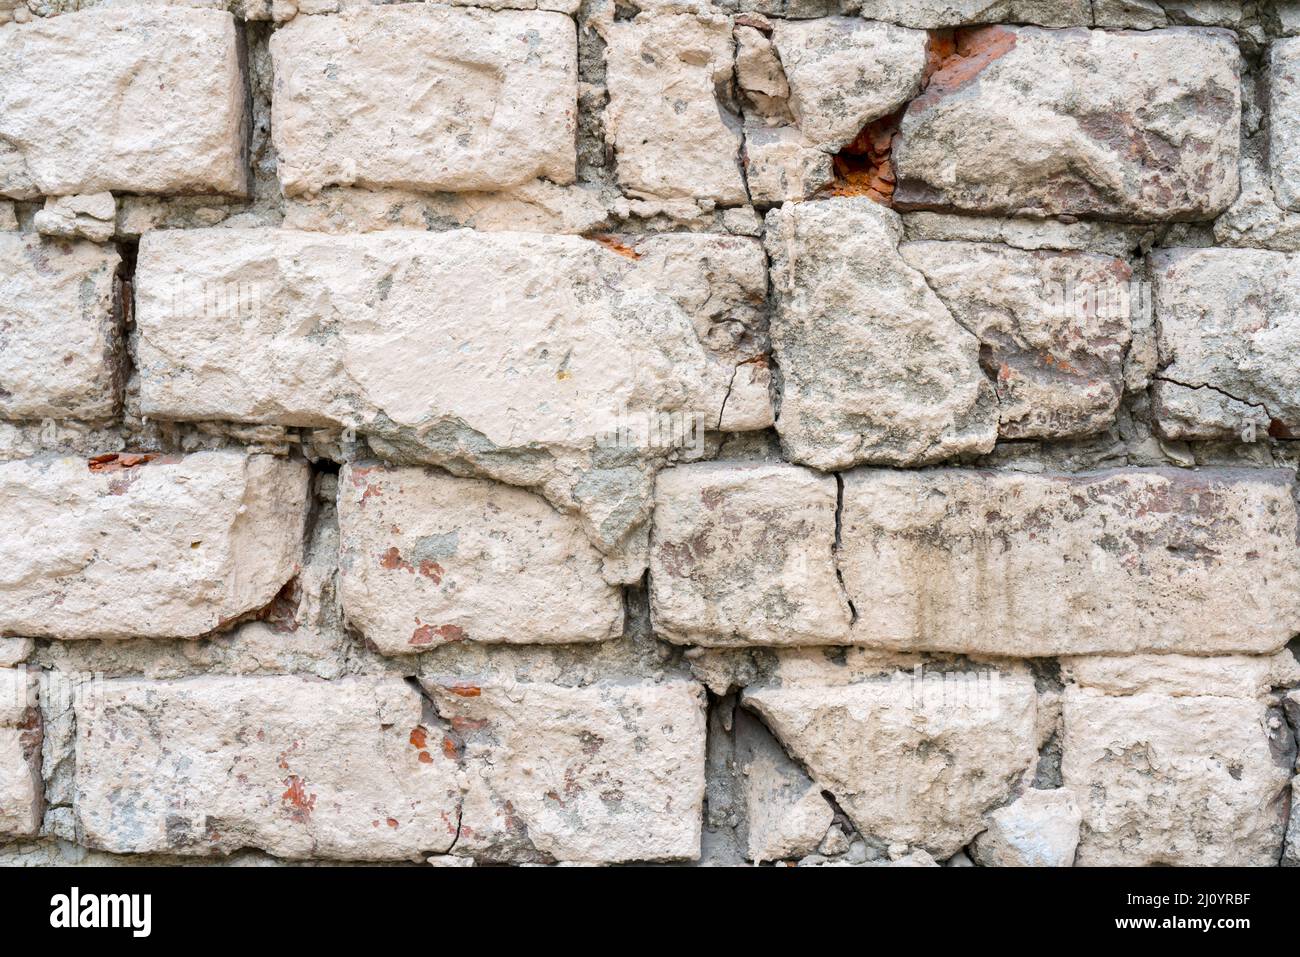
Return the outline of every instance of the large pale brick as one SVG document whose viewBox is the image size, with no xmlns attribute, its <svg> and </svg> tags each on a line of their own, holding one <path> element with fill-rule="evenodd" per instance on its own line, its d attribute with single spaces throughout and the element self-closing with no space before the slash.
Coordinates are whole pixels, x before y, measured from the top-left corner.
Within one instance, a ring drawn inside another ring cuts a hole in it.
<svg viewBox="0 0 1300 957">
<path fill-rule="evenodd" d="M 772 351 L 782 372 L 784 387 L 777 426 L 787 458 L 827 471 L 864 463 L 898 465 L 926 464 L 960 454 L 990 451 L 996 441 L 998 422 L 997 396 L 979 365 L 979 340 L 960 326 L 920 273 L 898 253 L 901 225 L 897 215 L 864 197 L 789 204 L 768 214 L 765 240 L 771 260 L 776 307 L 771 322 Z"/>
<path fill-rule="evenodd" d="M 14 669 L 0 669 L 0 838 L 28 836 L 38 833 L 41 825 L 43 805 L 43 790 L 40 771 L 41 732 L 36 701 L 36 675 L 22 668 Z"/>
<path fill-rule="evenodd" d="M 1180 696 L 1204 694 L 1250 698 L 1263 697 L 1275 688 L 1300 685 L 1300 662 L 1286 649 L 1270 655 L 1195 656 L 1175 654 L 1150 654 L 1065 657 L 1061 659 L 1062 674 L 1073 683 L 1109 694 L 1126 695 L 1149 692 Z"/>
<path fill-rule="evenodd" d="M 535 493 L 489 481 L 457 477 L 419 468 L 388 468 L 372 465 L 345 465 L 339 481 L 340 591 L 345 615 L 372 642 L 385 653 L 414 653 L 457 640 L 514 643 L 547 643 L 603 640 L 621 634 L 623 616 L 621 591 L 602 580 L 600 553 L 591 545 L 575 517 L 563 515 Z"/>
<path fill-rule="evenodd" d="M 746 688 L 740 701 L 758 714 L 820 787 L 830 792 L 863 835 L 883 846 L 900 843 L 923 848 L 939 859 L 953 855 L 985 828 L 984 815 L 1009 800 L 1021 779 L 1037 764 L 1040 721 L 1038 700 L 1032 676 L 1023 667 L 989 668 L 945 673 L 881 669 L 875 674 L 859 674 L 855 653 L 833 661 L 819 649 L 783 663 L 772 679 Z"/>
<path fill-rule="evenodd" d="M 609 100 L 605 115 L 606 132 L 616 154 L 618 182 L 626 192 L 636 197 L 708 200 L 722 204 L 744 203 L 747 195 L 740 167 L 741 134 L 739 117 L 724 110 L 719 95 L 731 86 L 733 71 L 731 20 L 721 16 L 655 15 L 615 24 L 607 31 L 606 63 Z"/>
<path fill-rule="evenodd" d="M 137 193 L 243 193 L 246 187 L 244 148 L 246 99 L 236 23 L 225 11 L 174 8 L 93 9 L 0 29 L 0 194 L 19 198 L 118 191 Z"/>
<path fill-rule="evenodd" d="M 1156 251 L 1151 257 L 1160 371 L 1152 388 L 1157 425 L 1165 436 L 1176 439 L 1253 439 L 1267 434 L 1286 439 L 1300 434 L 1300 368 L 1295 359 L 1300 346 L 1300 255 L 1251 249 L 1186 249 Z"/>
<path fill-rule="evenodd" d="M 577 688 L 538 683 L 521 683 L 508 676 L 493 676 L 476 683 L 424 678 L 423 684 L 436 701 L 439 713 L 451 722 L 453 749 L 469 771 L 456 853 L 500 861 L 553 859 L 593 863 L 638 860 L 690 860 L 699 857 L 705 761 L 704 689 L 693 681 L 671 680 L 658 684 L 601 683 Z"/>
<path fill-rule="evenodd" d="M 914 242 L 899 246 L 903 259 L 919 270 L 956 320 L 979 339 L 981 364 L 994 373 L 1000 416 L 999 436 L 1010 439 L 1067 437 L 1102 432 L 1113 423 L 1123 390 L 1124 363 L 1132 338 L 1133 304 L 1132 269 L 1123 259 L 1077 252 L 1026 251 L 995 244 L 959 242 Z"/>
<path fill-rule="evenodd" d="M 328 682 L 291 676 L 245 677 L 156 682 L 136 679 L 107 679 L 76 701 L 75 817 L 87 847 L 121 853 L 221 854 L 252 846 L 281 857 L 368 860 L 422 860 L 426 854 L 448 850 L 456 840 L 459 803 L 458 767 L 438 742 L 442 734 L 426 727 L 424 696 L 400 678 L 349 678 Z"/>
<path fill-rule="evenodd" d="M 278 152 L 278 176 L 287 193 L 313 192 L 334 184 L 437 190 L 494 190 L 542 177 L 561 184 L 574 180 L 577 101 L 576 34 L 573 20 L 559 13 L 542 11 L 491 11 L 408 4 L 355 9 L 331 16 L 298 17 L 271 36 L 275 73 L 271 132 Z"/>
<path fill-rule="evenodd" d="M 717 362 L 700 340 L 734 319 L 731 310 L 716 315 L 673 299 L 684 290 L 674 283 L 658 291 L 637 270 L 641 263 L 581 237 L 462 231 L 439 233 L 386 232 L 344 236 L 269 230 L 218 229 L 155 232 L 143 239 L 137 281 L 142 407 L 149 416 L 176 419 L 220 418 L 291 425 L 370 425 L 383 417 L 399 426 L 420 427 L 455 418 L 497 448 L 587 446 L 611 426 L 620 408 L 701 413 L 709 423 L 718 421 L 735 366 Z M 761 284 L 762 250 L 750 240 L 722 240 L 757 265 Z M 709 254 L 693 237 L 681 237 L 683 259 Z M 701 291 L 727 294 L 707 281 Z"/>
<path fill-rule="evenodd" d="M 674 642 L 703 645 L 832 643 L 847 639 L 851 612 L 837 577 L 834 560 L 837 491 L 835 479 L 795 466 L 719 462 L 679 466 L 657 475 L 650 558 L 651 611 L 656 633 Z"/>
<path fill-rule="evenodd" d="M 904 472 L 864 469 L 845 474 L 840 564 L 849 596 L 858 612 L 855 632 L 862 642 L 884 647 L 1022 656 L 1141 651 L 1211 653 L 1276 651 L 1300 629 L 1300 554 L 1291 471 L 1280 469 L 1136 469 L 1077 474 L 1035 474 L 957 470 Z"/>
<path fill-rule="evenodd" d="M 1089 215 L 1128 220 L 1209 219 L 1225 209 L 1237 195 L 1240 113 L 1239 53 L 1233 35 L 1225 31 L 1188 28 L 1125 33 L 992 26 L 959 33 L 956 49 L 907 109 L 893 153 L 899 183 L 894 199 L 901 208 L 948 208 L 973 212 Z"/>
<path fill-rule="evenodd" d="M 343 425 L 390 443 L 405 457 L 540 488 L 552 502 L 580 512 L 601 549 L 613 548 L 648 516 L 652 474 L 646 463 L 666 457 L 675 441 L 651 442 L 643 432 L 625 443 L 616 436 L 650 417 L 668 416 L 703 441 L 703 429 L 758 430 L 771 424 L 762 309 L 766 280 L 762 248 L 754 239 L 704 235 L 651 237 L 626 246 L 571 236 L 463 231 L 324 235 L 289 231 L 218 229 L 156 231 L 142 238 L 136 282 L 140 400 L 145 415 L 163 419 L 220 419 L 304 426 Z"/>
<path fill-rule="evenodd" d="M 309 471 L 304 463 L 233 452 L 203 452 L 181 457 L 114 455 L 90 460 L 70 458 L 29 459 L 0 464 L 0 509 L 23 534 L 6 536 L 0 544 L 0 634 L 56 638 L 197 637 L 268 604 L 300 567 Z"/>
<path fill-rule="evenodd" d="M 1268 161 L 1271 174 L 1273 196 L 1279 206 L 1292 210 L 1300 210 L 1300 37 L 1274 41 L 1270 49 L 1270 68 L 1268 89 L 1270 94 Z"/>
<path fill-rule="evenodd" d="M 1062 761 L 1063 786 L 1073 791 L 1083 815 L 1077 863 L 1088 866 L 1273 866 L 1281 856 L 1295 750 L 1285 726 L 1271 739 L 1269 708 L 1258 699 L 1220 694 L 1165 694 L 1150 691 L 1114 696 L 1092 688 L 1069 687 L 1064 697 Z"/>
<path fill-rule="evenodd" d="M 27 233 L 0 235 L 0 418 L 75 418 L 92 420 L 110 417 L 117 407 L 121 316 L 117 304 L 115 275 L 121 259 L 115 250 L 89 243 L 49 240 Z"/>
</svg>

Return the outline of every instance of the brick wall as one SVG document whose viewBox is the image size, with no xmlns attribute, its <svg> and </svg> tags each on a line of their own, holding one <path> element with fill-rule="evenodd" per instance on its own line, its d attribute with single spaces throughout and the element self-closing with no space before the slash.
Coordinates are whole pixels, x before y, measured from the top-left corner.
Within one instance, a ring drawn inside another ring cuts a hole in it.
<svg viewBox="0 0 1300 957">
<path fill-rule="evenodd" d="M 481 5 L 305 0 L 0 0 L 0 515 L 0 863 L 263 862 L 985 864 L 1300 864 L 1296 733 L 1300 720 L 1300 526 L 1296 496 L 1300 382 L 1300 4 L 1166 0 L 487 0 Z"/>
</svg>

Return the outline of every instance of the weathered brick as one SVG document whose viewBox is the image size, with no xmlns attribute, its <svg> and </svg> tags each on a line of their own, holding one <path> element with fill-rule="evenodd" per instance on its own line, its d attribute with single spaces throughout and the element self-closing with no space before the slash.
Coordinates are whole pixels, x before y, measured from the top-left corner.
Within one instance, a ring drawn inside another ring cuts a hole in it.
<svg viewBox="0 0 1300 957">
<path fill-rule="evenodd" d="M 1289 469 L 1131 469 L 1067 475 L 955 470 L 908 472 L 862 469 L 844 475 L 840 565 L 849 596 L 859 614 L 854 630 L 862 642 L 889 648 L 1023 656 L 1151 651 L 1196 653 L 1267 652 L 1281 648 L 1300 628 L 1300 551 L 1296 547 L 1298 523 Z"/>
<path fill-rule="evenodd" d="M 1153 691 L 1115 695 L 1087 687 L 1069 687 L 1065 692 L 1062 767 L 1064 786 L 1074 792 L 1083 816 L 1077 864 L 1088 866 L 1133 866 L 1276 865 L 1282 850 L 1295 743 L 1286 749 L 1280 737 L 1270 739 L 1268 706 L 1256 698 L 1211 694 L 1170 694 Z"/>
<path fill-rule="evenodd" d="M 775 22 L 772 39 L 789 84 L 789 107 L 804 137 L 820 149 L 834 152 L 852 141 L 867 124 L 896 110 L 919 92 L 926 62 L 926 33 L 845 16 L 800 21 L 783 20 Z"/>
<path fill-rule="evenodd" d="M 904 261 L 919 270 L 957 322 L 979 339 L 981 364 L 994 374 L 1000 415 L 999 436 L 1010 439 L 1067 437 L 1102 432 L 1112 424 L 1123 391 L 1124 363 L 1132 337 L 1132 314 L 1140 304 L 1132 302 L 1132 269 L 1123 259 L 1075 252 L 1025 251 L 992 244 L 958 242 L 914 242 L 898 247 Z"/>
<path fill-rule="evenodd" d="M 1032 676 L 1021 667 L 985 668 L 962 672 L 921 672 L 904 673 L 888 667 L 860 672 L 860 655 L 853 652 L 834 662 L 818 650 L 784 660 L 775 677 L 744 689 L 742 703 L 760 715 L 793 756 L 836 801 L 864 836 L 884 847 L 897 842 L 924 849 L 940 859 L 952 856 L 985 828 L 983 814 L 1005 803 L 1038 759 L 1039 707 Z"/>
<path fill-rule="evenodd" d="M 618 182 L 631 195 L 644 198 L 681 198 L 733 205 L 746 201 L 746 191 L 739 164 L 741 138 L 739 117 L 724 110 L 720 99 L 731 85 L 733 70 L 731 21 L 723 16 L 659 15 L 614 24 L 607 33 L 606 61 L 609 102 L 605 116 L 606 132 L 616 154 Z"/>
<path fill-rule="evenodd" d="M 835 479 L 795 466 L 719 462 L 679 466 L 657 475 L 650 558 L 651 608 L 656 633 L 671 641 L 701 645 L 812 644 L 842 641 L 849 634 L 850 610 L 837 577 L 834 560 L 837 493 Z"/>
<path fill-rule="evenodd" d="M 761 722 L 744 710 L 736 708 L 732 717 L 734 732 L 734 767 L 744 799 L 745 858 L 757 862 L 800 858 L 814 852 L 825 838 L 835 816 L 834 809 L 819 787 L 797 763 L 792 761 L 780 744 Z"/>
<path fill-rule="evenodd" d="M 151 681 L 112 678 L 76 701 L 75 815 L 86 846 L 120 853 L 221 854 L 251 846 L 280 857 L 362 860 L 414 860 L 449 851 L 496 861 L 608 861 L 693 858 L 698 855 L 704 743 L 703 689 L 688 680 L 654 684 L 600 684 L 576 689 L 488 677 L 476 682 L 424 679 L 438 715 L 415 687 L 397 678 L 353 677 L 327 682 L 289 676 Z"/>
<path fill-rule="evenodd" d="M 602 580 L 600 554 L 590 543 L 576 519 L 560 513 L 534 493 L 488 481 L 457 477 L 415 468 L 387 468 L 373 464 L 344 466 L 339 483 L 340 587 L 343 608 L 351 623 L 385 653 L 415 653 L 452 641 L 547 643 L 603 640 L 621 634 L 623 615 L 621 591 Z"/>
<path fill-rule="evenodd" d="M 678 235 L 632 240 L 464 231 L 436 233 L 388 232 L 341 236 L 270 230 L 161 230 L 143 237 L 136 276 L 141 410 L 154 419 L 221 419 L 305 426 L 346 425 L 394 444 L 404 456 L 542 489 L 550 501 L 580 512 L 601 548 L 613 548 L 648 515 L 651 474 L 645 463 L 669 454 L 675 441 L 652 442 L 642 433 L 624 442 L 619 429 L 666 415 L 701 441 L 703 429 L 756 430 L 771 424 L 762 301 L 766 280 L 762 250 L 755 240 L 728 236 Z"/>
<path fill-rule="evenodd" d="M 0 508 L 24 533 L 0 541 L 0 634 L 56 638 L 197 637 L 268 604 L 300 567 L 309 473 L 304 463 L 233 452 L 203 452 L 181 457 L 116 454 L 93 459 L 55 458 L 21 460 L 0 464 Z"/>
<path fill-rule="evenodd" d="M 638 272 L 644 259 L 665 268 L 665 255 L 616 251 L 581 237 L 506 233 L 375 233 L 340 236 L 285 231 L 220 229 L 158 232 L 143 239 L 137 283 L 142 403 L 147 415 L 176 419 L 220 418 L 294 425 L 367 425 L 381 417 L 412 427 L 455 417 L 499 449 L 530 445 L 580 446 L 609 428 L 620 407 L 699 412 L 716 423 L 736 366 L 717 362 L 704 343 L 739 336 L 762 292 L 762 252 L 753 240 L 718 237 L 660 237 L 665 253 L 677 253 L 672 283 Z M 689 278 L 698 261 L 701 281 L 688 285 Z M 626 361 L 609 362 L 626 349 Z"/>
<path fill-rule="evenodd" d="M 1300 210 L 1300 37 L 1275 41 L 1270 48 L 1270 67 L 1268 87 L 1270 98 L 1268 159 L 1271 172 L 1272 193 L 1277 204 L 1285 209 Z"/>
<path fill-rule="evenodd" d="M 541 177 L 562 184 L 574 180 L 577 100 L 576 33 L 571 18 L 547 11 L 492 11 L 411 4 L 352 9 L 333 16 L 299 17 L 275 32 L 270 42 L 275 70 L 272 124 L 280 181 L 288 194 L 314 192 L 334 184 L 437 190 L 493 190 Z"/>
<path fill-rule="evenodd" d="M 704 692 L 694 681 L 672 680 L 657 684 L 601 683 L 579 688 L 517 681 L 497 674 L 476 683 L 425 678 L 422 682 L 451 726 L 450 748 L 469 770 L 456 852 L 492 860 L 562 860 L 592 863 L 638 860 L 679 860 L 699 857 L 705 757 Z"/>
<path fill-rule="evenodd" d="M 908 107 L 892 154 L 899 180 L 894 202 L 902 208 L 949 208 L 973 212 L 1089 215 L 1128 220 L 1209 219 L 1225 209 L 1237 195 L 1240 113 L 1239 55 L 1233 36 L 1225 31 L 1185 28 L 1132 33 L 991 26 L 959 33 L 955 51 L 930 79 L 927 90 Z"/>
<path fill-rule="evenodd" d="M 794 126 L 771 127 L 752 127 L 745 130 L 745 165 L 747 185 L 753 201 L 774 203 L 802 200 L 828 185 L 833 179 L 832 158 L 830 154 L 811 145 Z"/>
<path fill-rule="evenodd" d="M 24 668 L 0 668 L 0 726 L 14 727 L 23 724 L 30 718 L 32 709 L 36 706 L 36 673 L 28 671 Z"/>
<path fill-rule="evenodd" d="M 38 832 L 41 826 L 43 799 L 40 769 L 41 732 L 36 701 L 36 674 L 20 669 L 0 669 L 0 838 L 29 836 Z"/>
<path fill-rule="evenodd" d="M 220 854 L 251 846 L 281 857 L 420 861 L 430 852 L 446 852 L 456 841 L 459 804 L 458 766 L 440 747 L 441 733 L 425 728 L 425 698 L 402 679 L 358 677 L 326 682 L 291 676 L 202 677 L 184 681 L 106 680 L 76 702 L 76 763 L 74 807 L 78 829 L 88 847 L 120 853 Z"/>
<path fill-rule="evenodd" d="M 771 323 L 773 353 L 783 374 L 784 387 L 777 427 L 789 459 L 827 471 L 862 463 L 905 465 L 932 463 L 958 454 L 990 451 L 997 437 L 997 398 L 978 361 L 979 341 L 959 324 L 924 279 L 897 251 L 902 229 L 896 214 L 863 197 L 793 204 L 768 213 L 766 243 L 771 261 L 776 306 Z"/>
<path fill-rule="evenodd" d="M 1031 788 L 1015 801 L 992 812 L 987 818 L 988 829 L 978 836 L 972 846 L 973 856 L 982 866 L 1047 867 L 1073 867 L 1079 839 L 1081 814 L 1072 792 L 1064 788 L 1048 789 Z"/>
<path fill-rule="evenodd" d="M 931 28 L 1002 22 L 1024 23 L 1052 27 L 1091 25 L 1093 12 L 1091 0 L 860 0 L 855 6 L 863 17 L 914 27 Z"/>
<path fill-rule="evenodd" d="M 1177 439 L 1247 439 L 1300 435 L 1300 370 L 1294 358 L 1300 346 L 1300 256 L 1254 249 L 1176 249 L 1156 251 L 1151 258 L 1160 370 L 1152 387 L 1157 426 L 1166 437 Z"/>
<path fill-rule="evenodd" d="M 116 274 L 120 261 L 117 251 L 89 243 L 46 240 L 30 233 L 0 234 L 0 418 L 75 418 L 91 420 L 110 417 L 117 408 L 121 318 L 116 301 Z"/>
<path fill-rule="evenodd" d="M 116 191 L 139 193 L 244 193 L 247 179 L 244 155 L 245 95 L 236 25 L 228 12 L 170 7 L 165 9 L 93 9 L 8 27 L 0 35 L 0 194 L 17 198 Z"/>
</svg>

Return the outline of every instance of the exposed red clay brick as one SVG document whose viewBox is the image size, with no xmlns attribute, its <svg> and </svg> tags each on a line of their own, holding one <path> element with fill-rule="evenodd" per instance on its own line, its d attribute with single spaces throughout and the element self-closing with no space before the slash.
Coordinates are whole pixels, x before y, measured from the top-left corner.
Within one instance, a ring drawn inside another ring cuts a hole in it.
<svg viewBox="0 0 1300 957">
<path fill-rule="evenodd" d="M 158 458 L 155 453 L 121 453 L 116 452 L 99 455 L 88 459 L 88 467 L 92 472 L 109 473 L 132 468 L 145 464 Z"/>
<path fill-rule="evenodd" d="M 641 254 L 616 236 L 608 234 L 593 234 L 586 237 L 623 257 L 634 260 L 641 259 Z"/>
<path fill-rule="evenodd" d="M 833 196 L 865 196 L 886 206 L 891 205 L 895 184 L 891 155 L 893 139 L 897 132 L 902 115 L 902 110 L 867 124 L 854 140 L 833 157 L 835 179 L 825 192 Z"/>
<path fill-rule="evenodd" d="M 907 108 L 910 112 L 918 112 L 968 85 L 989 65 L 1006 54 L 1016 45 L 1017 39 L 1014 31 L 998 26 L 977 27 L 931 31 L 927 48 L 927 62 L 922 94 L 913 100 Z"/>
</svg>

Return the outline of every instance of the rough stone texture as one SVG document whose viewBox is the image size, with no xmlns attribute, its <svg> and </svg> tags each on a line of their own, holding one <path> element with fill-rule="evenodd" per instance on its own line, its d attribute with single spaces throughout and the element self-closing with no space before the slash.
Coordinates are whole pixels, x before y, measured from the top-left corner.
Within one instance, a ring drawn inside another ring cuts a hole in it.
<svg viewBox="0 0 1300 957">
<path fill-rule="evenodd" d="M 29 233 L 0 234 L 0 418 L 108 418 L 117 410 L 121 319 L 116 298 L 116 273 L 121 261 L 115 250 L 81 242 L 52 241 Z"/>
<path fill-rule="evenodd" d="M 1153 692 L 1176 696 L 1211 694 L 1243 698 L 1262 697 L 1272 689 L 1300 685 L 1300 663 L 1287 649 L 1272 655 L 1195 657 L 1174 654 L 1152 655 L 1067 657 L 1062 659 L 1063 673 L 1080 686 L 1097 689 L 1108 694 L 1131 694 Z"/>
<path fill-rule="evenodd" d="M 727 18 L 714 16 L 664 15 L 615 24 L 609 28 L 605 53 L 609 101 L 605 117 L 606 133 L 615 153 L 618 182 L 630 196 L 706 200 L 728 205 L 745 202 L 746 190 L 739 163 L 741 141 L 739 119 L 722 109 L 733 75 L 731 24 Z"/>
<path fill-rule="evenodd" d="M 797 201 L 813 194 L 829 184 L 834 176 L 830 154 L 811 145 L 799 130 L 793 127 L 747 128 L 745 135 L 745 172 L 750 195 L 755 202 L 775 202 Z"/>
<path fill-rule="evenodd" d="M 736 23 L 733 30 L 735 42 L 735 79 L 747 102 L 763 116 L 778 116 L 783 119 L 794 119 L 788 113 L 789 83 L 779 54 L 769 35 L 773 27 L 770 21 L 756 21 L 754 26 L 744 22 Z"/>
<path fill-rule="evenodd" d="M 923 273 L 927 282 L 957 321 L 979 339 L 981 365 L 994 375 L 1000 414 L 999 436 L 1011 439 L 1064 437 L 1102 432 L 1112 424 L 1124 389 L 1124 363 L 1132 338 L 1132 270 L 1123 259 L 1085 254 L 1042 251 L 1027 252 L 989 244 L 934 242 L 904 243 L 900 248 L 903 259 Z"/>
<path fill-rule="evenodd" d="M 1089 688 L 1070 688 L 1064 696 L 1063 785 L 1073 791 L 1084 816 L 1076 863 L 1086 866 L 1110 865 L 1241 866 L 1276 865 L 1282 852 L 1287 793 L 1293 772 L 1295 748 L 1282 752 L 1269 736 L 1267 707 L 1257 699 L 1216 695 L 1167 695 L 1151 691 L 1115 697 Z"/>
<path fill-rule="evenodd" d="M 863 17 L 923 28 L 947 27 L 978 23 L 1010 22 L 1052 27 L 1084 25 L 1091 23 L 1092 13 L 1090 6 L 1102 5 L 1100 0 L 1093 4 L 1086 0 L 862 0 L 856 6 Z"/>
<path fill-rule="evenodd" d="M 101 192 L 92 195 L 51 197 L 46 200 L 45 207 L 34 215 L 33 224 L 37 231 L 43 235 L 64 238 L 82 238 L 97 242 L 107 242 L 114 235 L 116 216 L 116 204 L 111 192 Z"/>
<path fill-rule="evenodd" d="M 804 137 L 819 148 L 833 152 L 852 141 L 866 124 L 898 109 L 919 92 L 926 61 L 926 35 L 922 32 L 855 18 L 834 17 L 803 21 L 777 21 L 772 39 L 789 85 L 789 107 Z"/>
<path fill-rule="evenodd" d="M 301 567 L 308 469 L 301 463 L 233 452 L 204 452 L 182 457 L 108 455 L 100 461 L 69 458 L 31 459 L 0 464 L 0 507 L 25 533 L 0 542 L 0 632 L 11 635 L 59 638 L 191 637 L 205 634 L 268 604 Z"/>
<path fill-rule="evenodd" d="M 20 669 L 0 669 L 0 839 L 35 835 L 40 829 L 42 817 L 42 789 L 40 771 L 40 752 L 41 732 L 36 702 L 36 675 Z"/>
<path fill-rule="evenodd" d="M 988 670 L 922 677 L 902 672 L 843 683 L 842 666 L 826 663 L 808 668 L 809 673 L 769 686 L 749 686 L 742 695 L 743 704 L 757 712 L 796 759 L 807 768 L 819 786 L 829 790 L 860 831 L 886 845 L 898 843 L 919 847 L 938 858 L 949 858 L 985 828 L 981 816 L 1009 799 L 1016 782 L 1037 760 L 1037 699 L 1032 678 L 1022 670 Z"/>
<path fill-rule="evenodd" d="M 1296 549 L 1297 516 L 1288 469 L 1114 470 L 1078 475 L 1036 475 L 949 470 L 914 472 L 862 469 L 844 475 L 840 566 L 850 599 L 859 613 L 854 632 L 863 642 L 889 648 L 1025 656 L 1111 652 L 1171 651 L 1210 654 L 1277 651 L 1300 629 L 1300 553 Z"/>
<path fill-rule="evenodd" d="M 743 776 L 747 824 L 746 857 L 757 862 L 799 858 L 812 853 L 826 837 L 834 816 L 834 810 L 819 788 L 798 765 L 793 762 L 762 724 L 746 712 L 737 709 L 735 714 L 737 771 Z"/>
<path fill-rule="evenodd" d="M 1185 28 L 1140 33 L 989 27 L 959 35 L 956 52 L 930 80 L 926 92 L 909 105 L 893 155 L 899 180 L 895 200 L 901 207 L 952 208 L 974 212 L 1090 215 L 1125 220 L 1210 219 L 1236 197 L 1240 118 L 1238 51 L 1231 33 Z"/>
<path fill-rule="evenodd" d="M 247 179 L 244 156 L 245 102 L 236 24 L 227 12 L 176 8 L 162 9 L 92 9 L 0 30 L 0 121 L 0 194 L 23 199 L 46 195 L 90 194 L 108 190 L 142 193 L 244 193 Z"/>
<path fill-rule="evenodd" d="M 1073 794 L 1065 789 L 1044 790 L 1030 789 L 1014 802 L 991 813 L 988 819 L 989 828 L 976 839 L 973 846 L 976 861 L 985 866 L 1046 867 L 1068 867 L 1073 865 L 1078 842 L 1082 816 Z"/>
<path fill-rule="evenodd" d="M 537 494 L 495 483 L 412 468 L 388 468 L 373 464 L 344 466 L 339 479 L 340 579 L 342 607 L 349 620 L 381 651 L 391 654 L 414 653 L 453 641 L 542 643 L 604 640 L 621 634 L 623 619 L 622 594 L 601 578 L 601 557 L 573 517 L 562 515 Z"/>
<path fill-rule="evenodd" d="M 1300 346 L 1300 256 L 1261 250 L 1233 249 L 1174 249 L 1155 252 L 1151 257 L 1160 367 L 1153 395 L 1159 429 L 1170 439 L 1242 438 L 1249 441 L 1267 434 L 1287 438 L 1300 433 L 1300 370 L 1293 359 Z"/>
<path fill-rule="evenodd" d="M 657 478 L 650 561 L 651 609 L 656 634 L 674 642 L 709 645 L 837 643 L 847 639 L 851 614 L 834 563 L 837 493 L 835 480 L 794 466 L 718 462 L 682 466 L 661 472 Z"/>
<path fill-rule="evenodd" d="M 292 196 L 286 203 L 284 227 L 317 232 L 349 233 L 396 229 L 427 229 L 431 222 L 490 231 L 516 231 L 585 234 L 608 226 L 609 211 L 598 192 L 578 186 L 560 186 L 544 180 L 534 180 L 502 191 L 425 194 L 406 190 L 330 188 L 315 196 Z M 122 231 L 139 233 L 154 227 L 151 211 L 136 203 L 131 220 L 118 228 Z"/>
<path fill-rule="evenodd" d="M 1271 183 L 1274 196 L 1279 206 L 1291 210 L 1300 210 L 1300 38 L 1275 41 L 1270 47 L 1269 91 L 1270 95 L 1269 157 L 1271 166 Z"/>
<path fill-rule="evenodd" d="M 75 812 L 78 829 L 88 847 L 120 853 L 220 854 L 251 846 L 281 857 L 362 860 L 422 860 L 431 851 L 446 851 L 456 842 L 459 796 L 457 764 L 438 747 L 416 748 L 425 702 L 417 690 L 398 678 L 346 678 L 332 683 L 284 676 L 229 678 L 206 677 L 174 682 L 110 679 L 76 706 Z"/>
<path fill-rule="evenodd" d="M 338 236 L 282 231 L 220 229 L 154 232 L 142 240 L 137 285 L 138 362 L 142 411 L 153 418 L 189 420 L 213 418 L 303 426 L 346 426 L 396 444 L 404 456 L 541 489 L 554 504 L 581 512 L 593 540 L 605 550 L 617 548 L 648 514 L 651 474 L 645 464 L 689 443 L 706 428 L 759 429 L 771 423 L 765 369 L 737 368 L 763 356 L 760 302 L 765 286 L 762 251 L 754 240 L 709 236 L 651 237 L 632 246 L 577 237 L 464 231 L 433 233 L 391 232 Z M 646 433 L 645 421 L 667 415 L 688 435 Z"/>
<path fill-rule="evenodd" d="M 274 34 L 270 43 L 276 72 L 271 129 L 279 155 L 278 175 L 287 193 L 314 192 L 333 184 L 439 190 L 485 190 L 513 186 L 541 176 L 561 185 L 574 179 L 577 81 L 575 30 L 569 18 L 547 11 L 489 11 L 410 4 L 390 7 L 365 7 L 326 17 L 298 17 Z"/>
<path fill-rule="evenodd" d="M 862 464 L 918 465 L 993 448 L 997 427 L 996 395 L 978 364 L 978 340 L 959 325 L 925 280 L 897 251 L 902 228 L 896 215 L 868 200 L 855 197 L 792 205 L 768 213 L 766 245 L 771 262 L 776 305 L 771 328 L 773 354 L 784 375 L 784 391 L 777 424 L 788 459 L 827 471 Z"/>
<path fill-rule="evenodd" d="M 582 688 L 521 684 L 496 677 L 481 683 L 427 679 L 422 682 L 453 730 L 443 746 L 466 768 L 466 788 L 456 853 L 494 860 L 559 860 L 594 863 L 634 860 L 684 860 L 699 856 L 701 808 L 704 793 L 705 723 L 703 688 L 691 681 L 673 681 L 658 685 L 598 684 Z"/>
</svg>

